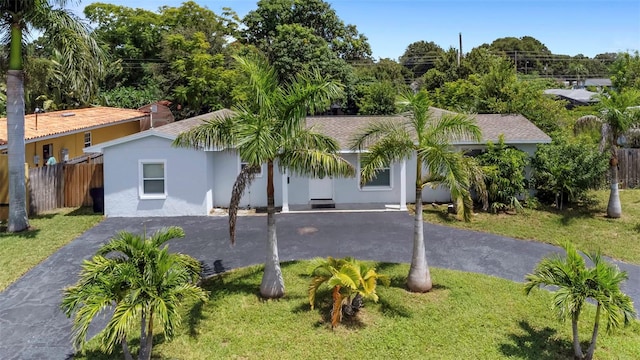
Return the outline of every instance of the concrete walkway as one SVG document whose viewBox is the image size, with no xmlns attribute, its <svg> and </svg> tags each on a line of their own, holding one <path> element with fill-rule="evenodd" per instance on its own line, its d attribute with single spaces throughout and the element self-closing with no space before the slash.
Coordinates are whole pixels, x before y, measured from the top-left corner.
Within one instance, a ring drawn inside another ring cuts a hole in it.
<svg viewBox="0 0 640 360">
<path fill-rule="evenodd" d="M 187 238 L 170 242 L 170 249 L 192 255 L 213 269 L 213 262 L 219 260 L 226 270 L 264 262 L 266 219 L 263 215 L 238 218 L 237 244 L 234 248 L 229 245 L 227 217 L 127 218 L 109 218 L 85 233 L 29 272 L 0 294 L 0 359 L 72 359 L 71 322 L 59 309 L 63 288 L 76 282 L 82 259 L 89 259 L 101 244 L 105 243 L 119 230 L 140 232 L 146 227 L 148 233 L 164 226 L 178 225 L 184 228 Z M 412 245 L 412 217 L 405 212 L 368 212 L 364 213 L 307 213 L 278 215 L 278 238 L 281 261 L 331 256 L 337 257 L 354 256 L 360 259 L 394 262 L 410 262 Z M 483 273 L 521 282 L 543 256 L 560 251 L 557 247 L 539 243 L 512 239 L 483 233 L 466 231 L 426 223 L 424 228 L 429 266 Z M 629 278 L 624 289 L 640 306 L 640 266 L 618 263 L 621 268 L 629 273 Z"/>
</svg>

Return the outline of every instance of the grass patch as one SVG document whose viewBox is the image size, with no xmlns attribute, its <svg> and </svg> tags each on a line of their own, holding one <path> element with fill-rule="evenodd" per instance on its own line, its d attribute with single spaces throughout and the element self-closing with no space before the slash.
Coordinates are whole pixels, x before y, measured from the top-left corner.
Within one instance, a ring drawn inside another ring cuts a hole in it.
<svg viewBox="0 0 640 360">
<path fill-rule="evenodd" d="M 310 278 L 306 275 L 307 261 L 283 263 L 283 273 L 287 287 L 286 298 L 275 301 L 263 301 L 257 295 L 263 268 L 259 266 L 240 269 L 206 281 L 203 286 L 210 292 L 210 301 L 204 304 L 192 304 L 185 309 L 182 325 L 171 342 L 156 337 L 153 355 L 156 359 L 421 359 L 567 359 L 572 357 L 570 323 L 559 323 L 550 309 L 551 295 L 548 291 L 536 291 L 530 296 L 523 295 L 522 284 L 484 275 L 437 269 L 431 269 L 436 286 L 432 292 L 425 294 L 408 293 L 404 287 L 408 264 L 376 263 L 377 271 L 392 277 L 391 287 L 379 287 L 380 303 L 367 302 L 355 322 L 344 323 L 332 332 L 328 318 L 330 294 L 326 288 L 318 294 L 318 307 L 311 311 L 306 297 Z M 612 334 L 600 333 L 596 353 L 597 359 L 635 359 L 640 352 L 640 322 L 636 322 Z M 87 354 L 77 354 L 78 359 L 122 359 L 121 352 L 107 356 L 98 351 L 96 342 L 91 342 Z M 580 330 L 583 341 L 587 342 L 595 307 L 588 305 L 584 312 Z"/>
<path fill-rule="evenodd" d="M 590 252 L 600 249 L 606 256 L 640 265 L 640 190 L 621 190 L 620 195 L 623 212 L 621 219 L 611 219 L 606 217 L 606 209 L 609 193 L 608 189 L 590 193 L 592 197 L 588 203 L 559 210 L 554 207 L 543 207 L 539 209 L 527 209 L 521 214 L 495 214 L 480 212 L 468 223 L 456 220 L 452 215 L 447 214 L 446 205 L 431 206 L 427 204 L 423 209 L 425 221 L 465 229 L 492 233 L 519 239 L 528 239 L 556 245 L 568 240 L 575 244 L 579 249 Z"/>
<path fill-rule="evenodd" d="M 93 213 L 89 208 L 69 208 L 39 215 L 33 218 L 29 219 L 30 229 L 19 233 L 7 233 L 4 226 L 0 228 L 0 270 L 0 292 L 8 286 L 32 268 L 47 258 L 59 249 L 84 232 L 94 226 L 103 219 L 102 215 Z"/>
</svg>

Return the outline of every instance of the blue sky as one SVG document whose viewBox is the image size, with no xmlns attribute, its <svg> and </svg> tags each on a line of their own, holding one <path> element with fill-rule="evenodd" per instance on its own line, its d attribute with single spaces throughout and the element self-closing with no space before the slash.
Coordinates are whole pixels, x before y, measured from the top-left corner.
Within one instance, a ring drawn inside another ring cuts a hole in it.
<svg viewBox="0 0 640 360">
<path fill-rule="evenodd" d="M 475 1 L 465 0 L 335 0 L 329 2 L 343 21 L 357 26 L 358 30 L 366 35 L 371 46 L 374 58 L 399 58 L 410 43 L 421 40 L 432 41 L 446 49 L 451 46 L 458 47 L 458 34 L 462 33 L 464 53 L 484 43 L 490 43 L 497 38 L 509 36 L 517 37 L 532 36 L 542 42 L 555 54 L 576 55 L 580 53 L 593 58 L 598 53 L 640 50 L 640 0 L 514 0 Z M 220 14 L 222 7 L 230 7 L 242 17 L 249 11 L 256 8 L 257 0 L 195 0 L 200 4 Z M 139 0 L 134 2 L 121 0 L 103 0 L 105 2 L 132 7 L 140 7 L 155 11 L 160 5 L 179 6 L 183 0 Z M 80 10 L 93 1 L 82 0 Z"/>
</svg>

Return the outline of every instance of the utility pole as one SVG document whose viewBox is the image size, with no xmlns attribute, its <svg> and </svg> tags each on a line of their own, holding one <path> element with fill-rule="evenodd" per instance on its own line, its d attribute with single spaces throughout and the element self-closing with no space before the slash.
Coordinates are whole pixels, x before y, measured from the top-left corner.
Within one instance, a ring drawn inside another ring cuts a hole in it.
<svg viewBox="0 0 640 360">
<path fill-rule="evenodd" d="M 462 48 L 462 35 L 460 31 L 459 36 L 459 50 L 457 60 L 457 64 L 459 68 L 461 64 Z"/>
</svg>

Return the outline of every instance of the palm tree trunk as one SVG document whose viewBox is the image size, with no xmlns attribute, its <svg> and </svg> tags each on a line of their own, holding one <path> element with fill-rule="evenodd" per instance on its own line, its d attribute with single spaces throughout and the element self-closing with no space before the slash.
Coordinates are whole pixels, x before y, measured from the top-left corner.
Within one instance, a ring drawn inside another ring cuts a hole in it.
<svg viewBox="0 0 640 360">
<path fill-rule="evenodd" d="M 407 285 L 410 291 L 415 292 L 428 292 L 432 287 L 432 282 L 426 258 L 423 227 L 422 198 L 422 161 L 418 155 L 417 162 L 416 195 L 415 200 L 414 234 L 413 243 L 413 250 L 412 259 L 407 281 Z"/>
<path fill-rule="evenodd" d="M 273 161 L 267 161 L 267 224 L 268 228 L 267 251 L 263 276 L 260 288 L 260 295 L 266 298 L 279 298 L 284 296 L 285 290 L 284 282 L 279 262 L 277 242 L 274 196 L 273 172 L 274 170 Z"/>
<path fill-rule="evenodd" d="M 578 320 L 579 314 L 574 314 L 572 318 L 572 329 L 573 337 L 574 359 L 577 360 L 582 360 L 583 358 L 583 353 L 580 344 L 578 332 Z"/>
<path fill-rule="evenodd" d="M 601 309 L 601 305 L 599 302 L 597 305 L 594 326 L 591 340 L 590 345 L 584 358 L 586 360 L 592 360 L 595 350 L 596 346 L 596 342 L 598 333 L 600 316 Z"/>
<path fill-rule="evenodd" d="M 607 208 L 607 216 L 611 218 L 620 218 L 622 213 L 620 200 L 619 196 L 618 185 L 618 168 L 617 149 L 613 148 L 612 151 L 612 156 L 610 162 L 610 168 L 611 182 L 610 187 L 611 191 Z"/>
<path fill-rule="evenodd" d="M 130 351 L 128 347 L 128 343 L 127 343 L 126 339 L 123 339 L 121 344 L 122 346 L 124 356 L 125 360 L 133 360 L 133 358 Z"/>
<path fill-rule="evenodd" d="M 147 323 L 147 314 L 148 308 L 143 308 L 141 316 L 141 327 L 140 344 L 140 348 L 138 356 L 138 360 L 150 360 L 151 350 L 147 348 L 148 341 L 148 337 L 151 336 L 147 331 L 148 324 Z"/>
<path fill-rule="evenodd" d="M 22 30 L 19 24 L 13 24 L 11 28 L 11 37 L 9 67 L 7 79 L 7 114 L 8 148 L 9 186 L 9 208 L 8 231 L 13 232 L 23 231 L 29 227 L 26 205 L 25 161 L 25 148 L 24 129 L 25 117 L 24 90 L 22 56 Z"/>
</svg>

